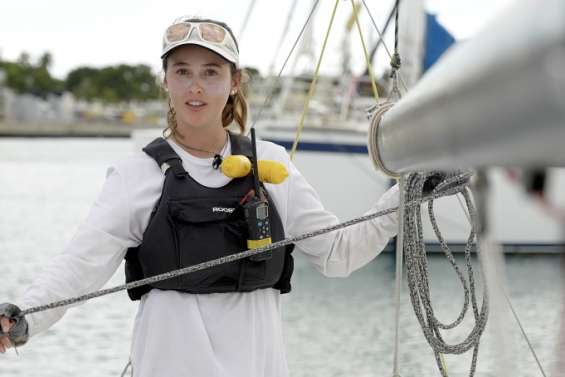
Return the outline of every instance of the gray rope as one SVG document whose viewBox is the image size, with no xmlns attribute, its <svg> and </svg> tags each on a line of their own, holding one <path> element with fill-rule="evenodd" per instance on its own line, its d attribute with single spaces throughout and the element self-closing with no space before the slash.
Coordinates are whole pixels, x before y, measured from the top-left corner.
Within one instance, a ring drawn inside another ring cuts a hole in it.
<svg viewBox="0 0 565 377">
<path fill-rule="evenodd" d="M 392 57 L 390 61 L 391 71 L 390 77 L 392 78 L 392 88 L 389 97 L 394 100 L 398 100 L 402 97 L 398 86 L 398 72 L 401 66 L 401 59 L 398 47 L 399 41 L 399 12 L 400 0 L 396 0 L 395 24 L 394 37 L 394 52 Z"/>
<path fill-rule="evenodd" d="M 223 264 L 246 258 L 255 255 L 263 253 L 301 241 L 310 238 L 331 232 L 396 212 L 399 207 L 393 207 L 360 217 L 328 227 L 305 233 L 294 237 L 279 241 L 263 247 L 248 250 L 176 270 L 110 288 L 101 290 L 83 295 L 54 302 L 47 304 L 26 309 L 21 312 L 22 316 L 47 310 L 70 305 L 106 295 L 133 288 L 154 283 Z M 421 197 L 419 202 L 410 203 L 406 203 L 406 207 L 419 207 L 421 202 L 434 199 L 446 195 L 452 195 L 456 193 L 451 187 L 447 187 L 441 190 L 437 190 L 432 194 L 425 197 Z"/>
<path fill-rule="evenodd" d="M 395 24 L 394 37 L 394 52 L 392 57 L 390 63 L 392 70 L 391 77 L 394 77 L 401 66 L 401 60 L 398 47 L 399 41 L 399 0 L 396 0 Z"/>
<path fill-rule="evenodd" d="M 229 255 L 195 265 L 183 268 L 125 284 L 79 296 L 58 301 L 44 305 L 26 309 L 21 312 L 22 316 L 55 308 L 70 305 L 102 296 L 137 287 L 154 283 L 198 271 L 210 268 L 242 259 L 255 255 L 264 253 L 287 245 L 353 225 L 395 212 L 397 211 L 397 206 L 367 215 L 328 227 L 276 242 L 266 246 Z"/>
<path fill-rule="evenodd" d="M 469 194 L 466 188 L 471 175 L 466 173 L 445 174 L 445 179 L 435 187 L 432 193 L 433 198 L 437 192 L 451 191 L 456 194 L 461 193 L 464 198 L 473 222 L 465 249 L 466 271 L 466 278 L 458 266 L 452 253 L 439 230 L 433 209 L 433 199 L 428 202 L 428 211 L 433 229 L 440 243 L 442 250 L 455 271 L 464 291 L 464 304 L 458 316 L 453 322 L 446 324 L 437 319 L 432 306 L 430 293 L 426 252 L 423 237 L 422 221 L 420 208 L 413 206 L 406 208 L 404 215 L 404 235 L 405 239 L 404 248 L 407 270 L 407 277 L 413 309 L 420 324 L 426 339 L 432 348 L 437 364 L 442 376 L 447 377 L 447 372 L 441 360 L 441 354 L 461 354 L 473 348 L 470 376 L 475 374 L 480 338 L 485 328 L 488 315 L 488 297 L 485 285 L 483 292 L 482 303 L 479 309 L 475 292 L 475 283 L 473 270 L 471 262 L 471 253 L 476 237 L 475 229 L 476 219 L 476 211 Z M 466 338 L 458 344 L 449 344 L 444 341 L 441 331 L 455 328 L 462 322 L 469 308 L 469 302 L 472 306 L 475 325 Z M 407 202 L 416 203 L 421 201 L 424 183 L 436 173 L 413 173 L 408 175 L 404 192 Z"/>
</svg>

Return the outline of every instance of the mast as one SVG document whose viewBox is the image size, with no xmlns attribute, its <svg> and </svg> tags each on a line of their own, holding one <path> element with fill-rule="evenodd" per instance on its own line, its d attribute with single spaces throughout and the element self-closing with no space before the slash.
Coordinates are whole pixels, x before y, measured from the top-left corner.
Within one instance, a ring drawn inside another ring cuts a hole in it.
<svg viewBox="0 0 565 377">
<path fill-rule="evenodd" d="M 314 37 L 313 36 L 313 30 L 314 18 L 317 11 L 317 7 L 312 14 L 312 18 L 306 27 L 300 43 L 293 63 L 288 75 L 284 78 L 280 96 L 274 108 L 274 115 L 277 117 L 281 115 L 288 98 L 289 94 L 294 83 L 294 77 L 296 74 L 298 63 L 302 60 L 307 59 L 305 67 L 311 67 L 315 66 L 316 62 Z M 311 3 L 313 8 L 317 0 L 312 0 Z"/>
<path fill-rule="evenodd" d="M 352 11 L 350 16 L 347 21 L 345 27 L 345 32 L 342 39 L 342 44 L 341 48 L 342 54 L 341 80 L 340 84 L 341 88 L 341 92 L 345 93 L 346 92 L 341 103 L 340 114 L 340 120 L 345 121 L 349 114 L 349 108 L 352 101 L 352 97 L 356 94 L 352 88 L 354 85 L 351 67 L 351 51 L 350 34 L 355 24 L 355 20 L 359 15 L 362 9 L 360 2 L 357 2 L 356 8 L 356 12 Z"/>
<path fill-rule="evenodd" d="M 422 75 L 422 67 L 425 50 L 426 26 L 426 15 L 424 5 L 422 0 L 405 0 L 400 1 L 399 20 L 399 28 L 398 32 L 399 36 L 399 52 L 402 59 L 402 65 L 400 71 L 403 80 L 407 88 L 411 88 L 419 80 Z"/>
</svg>

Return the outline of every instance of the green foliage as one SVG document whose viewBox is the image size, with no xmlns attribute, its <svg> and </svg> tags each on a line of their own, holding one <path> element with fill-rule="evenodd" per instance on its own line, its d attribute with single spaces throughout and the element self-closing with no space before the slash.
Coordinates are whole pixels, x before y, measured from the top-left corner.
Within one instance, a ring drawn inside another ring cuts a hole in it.
<svg viewBox="0 0 565 377">
<path fill-rule="evenodd" d="M 142 101 L 159 98 L 159 88 L 156 81 L 156 77 L 152 73 L 149 66 L 143 65 L 138 65 L 132 66 L 121 64 L 123 65 L 111 66 L 98 69 L 87 67 L 81 67 L 74 70 L 69 73 L 65 82 L 65 89 L 71 92 L 78 98 L 89 100 L 97 99 L 109 103 L 137 100 Z"/>
<path fill-rule="evenodd" d="M 5 84 L 20 94 L 28 93 L 45 98 L 49 93 L 61 93 L 63 89 L 63 82 L 52 77 L 48 70 L 52 60 L 51 56 L 48 52 L 41 56 L 37 65 L 33 65 L 28 54 L 22 53 L 16 62 L 0 62 L 0 66 L 5 72 Z"/>
<path fill-rule="evenodd" d="M 97 71 L 96 69 L 87 67 L 82 67 L 69 72 L 65 81 L 65 90 L 72 92 L 76 97 L 90 101 L 98 98 L 99 91 L 94 81 Z"/>
<path fill-rule="evenodd" d="M 136 101 L 143 101 L 160 98 L 160 91 L 155 76 L 148 65 L 119 65 L 100 68 L 80 67 L 70 72 L 64 80 L 54 79 L 49 72 L 53 59 L 51 53 L 44 53 L 38 60 L 36 65 L 31 62 L 29 54 L 23 52 L 16 62 L 6 62 L 0 61 L 0 68 L 5 71 L 5 85 L 21 94 L 26 93 L 33 94 L 44 98 L 49 94 L 59 94 L 66 90 L 71 92 L 78 98 L 90 101 L 97 100 L 109 103 Z"/>
</svg>

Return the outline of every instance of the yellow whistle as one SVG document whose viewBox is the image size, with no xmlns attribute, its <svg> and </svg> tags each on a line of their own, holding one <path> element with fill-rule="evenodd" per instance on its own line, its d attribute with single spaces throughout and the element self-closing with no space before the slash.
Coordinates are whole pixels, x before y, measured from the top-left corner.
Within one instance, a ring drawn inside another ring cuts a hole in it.
<svg viewBox="0 0 565 377">
<path fill-rule="evenodd" d="M 280 162 L 272 160 L 258 160 L 259 180 L 264 183 L 281 184 L 288 176 L 288 172 L 285 166 Z M 223 174 L 231 178 L 239 178 L 247 175 L 252 171 L 251 161 L 246 156 L 240 155 L 231 155 L 224 159 L 220 167 Z"/>
</svg>

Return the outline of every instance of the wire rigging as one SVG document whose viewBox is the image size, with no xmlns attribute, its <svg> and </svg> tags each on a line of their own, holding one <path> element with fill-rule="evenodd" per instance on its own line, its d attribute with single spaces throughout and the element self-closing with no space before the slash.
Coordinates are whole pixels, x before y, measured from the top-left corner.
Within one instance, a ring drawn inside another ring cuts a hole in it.
<svg viewBox="0 0 565 377">
<path fill-rule="evenodd" d="M 382 41 L 383 46 L 389 58 L 392 60 L 392 55 L 387 45 L 384 41 L 384 37 L 383 33 L 385 32 L 388 25 L 392 17 L 393 13 L 395 13 L 397 6 L 393 7 L 393 11 L 391 13 L 389 18 L 385 24 L 385 27 L 382 32 L 377 25 L 375 21 L 369 8 L 364 0 L 361 1 L 365 7 L 373 25 L 379 36 L 379 41 Z M 404 91 L 407 92 L 407 86 L 400 72 L 398 72 L 398 77 Z M 378 42 L 376 46 L 378 48 Z"/>
<path fill-rule="evenodd" d="M 304 126 L 305 117 L 308 112 L 309 104 L 314 95 L 318 79 L 322 60 L 327 44 L 339 2 L 339 0 L 336 0 L 335 4 L 333 8 L 330 20 L 324 39 L 321 52 L 317 62 L 316 68 L 314 74 L 304 106 L 297 130 L 295 140 L 291 149 L 290 156 L 291 160 L 295 159 L 294 158 L 302 130 Z"/>
<path fill-rule="evenodd" d="M 369 74 L 370 79 L 375 102 L 379 102 L 379 96 L 376 84 L 375 76 L 374 75 L 372 66 L 367 49 L 361 28 L 358 17 L 358 10 L 354 0 L 351 0 L 351 4 L 353 9 L 353 13 L 356 25 L 358 30 L 359 36 L 362 46 L 367 67 Z"/>
<path fill-rule="evenodd" d="M 313 5 L 311 10 L 298 35 L 277 75 L 276 79 L 271 88 L 270 93 L 265 99 L 260 109 L 258 114 L 255 118 L 252 124 L 251 128 L 254 128 L 258 120 L 262 118 L 264 110 L 273 97 L 275 92 L 275 88 L 280 84 L 280 79 L 284 70 L 301 38 L 305 31 L 319 3 L 319 0 L 317 0 Z"/>
</svg>

